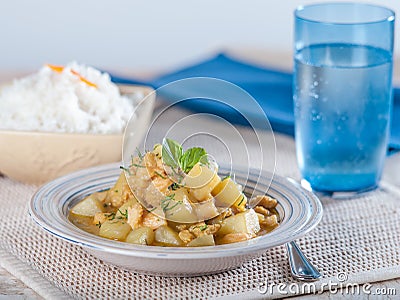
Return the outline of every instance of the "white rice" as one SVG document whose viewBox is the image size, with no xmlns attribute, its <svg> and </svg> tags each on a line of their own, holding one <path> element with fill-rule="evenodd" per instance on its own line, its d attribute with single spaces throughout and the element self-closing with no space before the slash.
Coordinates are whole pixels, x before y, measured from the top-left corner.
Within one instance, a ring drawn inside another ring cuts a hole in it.
<svg viewBox="0 0 400 300">
<path fill-rule="evenodd" d="M 24 78 L 14 81 L 12 85 L 2 88 L 0 95 L 0 129 L 11 130 L 80 133 L 112 134 L 122 133 L 134 110 L 134 106 L 142 95 L 137 95 L 136 99 L 121 96 L 117 86 L 111 82 L 109 75 L 90 67 L 83 66 L 74 62 L 67 65 L 60 74 L 45 65 L 39 72 Z M 91 86 L 81 80 L 78 76 L 73 74 L 71 70 L 78 73 L 89 81 L 97 85 L 97 87 Z"/>
</svg>

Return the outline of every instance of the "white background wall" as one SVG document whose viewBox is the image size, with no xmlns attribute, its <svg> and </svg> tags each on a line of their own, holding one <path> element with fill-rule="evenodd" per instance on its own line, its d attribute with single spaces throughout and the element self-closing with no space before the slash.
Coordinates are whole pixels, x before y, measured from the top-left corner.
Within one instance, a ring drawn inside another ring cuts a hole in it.
<svg viewBox="0 0 400 300">
<path fill-rule="evenodd" d="M 269 53 L 283 53 L 281 61 L 273 61 L 289 68 L 291 63 L 293 11 L 298 5 L 325 1 L 295 0 L 209 0 L 195 1 L 175 0 L 161 1 L 149 0 L 145 1 L 121 0 L 108 1 L 94 0 L 73 0 L 65 1 L 43 0 L 32 1 L 12 0 L 7 1 L 1 0 L 0 11 L 0 35 L 1 39 L 0 72 L 24 72 L 36 70 L 44 63 L 62 64 L 75 60 L 101 68 L 122 73 L 156 73 L 170 70 L 206 57 L 215 52 L 226 49 L 267 62 Z M 400 0 L 376 0 L 368 2 L 387 6 L 395 10 L 400 19 Z M 396 21 L 396 57 L 400 56 L 400 20 Z"/>
</svg>

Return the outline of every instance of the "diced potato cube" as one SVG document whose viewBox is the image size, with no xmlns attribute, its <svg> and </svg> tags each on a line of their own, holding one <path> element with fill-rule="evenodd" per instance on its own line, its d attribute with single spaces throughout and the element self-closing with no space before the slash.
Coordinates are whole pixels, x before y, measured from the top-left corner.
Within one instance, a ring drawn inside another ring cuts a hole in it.
<svg viewBox="0 0 400 300">
<path fill-rule="evenodd" d="M 244 233 L 253 236 L 260 230 L 260 226 L 258 216 L 256 212 L 252 209 L 248 210 L 229 217 L 225 219 L 222 223 L 221 229 L 216 234 L 220 236 L 232 233 Z"/>
<path fill-rule="evenodd" d="M 128 184 L 127 183 L 126 179 L 125 172 L 121 172 L 120 176 L 115 184 L 108 192 L 106 200 L 112 204 L 112 206 L 117 207 L 121 205 L 126 199 L 123 199 L 124 191 L 124 186 Z"/>
<path fill-rule="evenodd" d="M 135 203 L 137 203 L 136 199 L 134 200 L 131 198 L 120 207 L 118 209 L 116 213 L 115 218 L 127 218 L 127 214 L 128 208 L 132 207 Z"/>
<path fill-rule="evenodd" d="M 201 235 L 188 243 L 187 246 L 189 247 L 193 247 L 210 246 L 214 246 L 215 244 L 214 238 L 213 235 Z"/>
<path fill-rule="evenodd" d="M 174 194 L 174 198 L 167 201 L 169 202 L 164 204 L 165 208 L 164 210 L 165 216 L 168 220 L 175 222 L 182 223 L 192 223 L 197 221 L 197 217 L 192 206 L 191 205 L 187 191 L 185 188 L 179 188 L 173 192 Z"/>
<path fill-rule="evenodd" d="M 238 198 L 242 196 L 242 192 L 239 189 L 238 185 L 230 178 L 226 178 L 217 185 L 211 192 L 214 197 L 216 201 L 216 205 L 219 207 L 229 207 L 233 205 Z"/>
<path fill-rule="evenodd" d="M 123 191 L 123 187 L 126 183 L 127 184 L 125 172 L 124 171 L 120 173 L 120 175 L 117 180 L 114 186 L 109 190 L 109 194 L 113 195 L 117 194 L 120 196 L 121 196 Z"/>
<path fill-rule="evenodd" d="M 171 194 L 175 194 L 174 195 L 173 199 L 179 201 L 184 200 L 188 200 L 189 198 L 188 192 L 186 188 L 179 188 L 171 192 Z"/>
<path fill-rule="evenodd" d="M 127 236 L 131 230 L 132 229 L 130 225 L 125 221 L 121 220 L 111 220 L 104 222 L 101 226 L 99 231 L 99 235 L 106 238 L 111 239 L 123 241 Z"/>
<path fill-rule="evenodd" d="M 219 213 L 214 203 L 214 199 L 212 198 L 207 201 L 201 202 L 195 204 L 196 213 L 199 220 L 207 220 L 216 217 Z"/>
<path fill-rule="evenodd" d="M 203 187 L 209 184 L 211 184 L 215 186 L 220 180 L 219 176 L 217 174 L 217 167 L 213 170 L 211 169 L 207 166 L 200 163 L 197 163 L 189 172 L 185 178 L 184 180 L 184 184 L 186 188 L 191 188 L 195 189 Z M 214 178 L 217 177 L 219 178 Z"/>
<path fill-rule="evenodd" d="M 97 212 L 93 218 L 92 223 L 93 224 L 94 224 L 98 226 L 103 223 L 109 219 L 109 214 L 107 213 L 98 212 L 98 214 Z"/>
<path fill-rule="evenodd" d="M 155 241 L 159 244 L 165 246 L 183 246 L 184 244 L 180 238 L 179 239 L 178 233 L 173 230 L 173 229 L 169 227 L 164 225 L 155 230 Z"/>
<path fill-rule="evenodd" d="M 155 235 L 152 229 L 148 227 L 140 227 L 130 232 L 126 238 L 126 242 L 134 244 L 149 245 L 153 244 Z"/>
<path fill-rule="evenodd" d="M 96 213 L 103 212 L 103 206 L 97 199 L 96 194 L 92 194 L 81 201 L 77 204 L 71 209 L 71 213 L 80 216 L 87 216 L 91 217 L 95 216 Z"/>
<path fill-rule="evenodd" d="M 105 201 L 108 193 L 108 190 L 104 190 L 106 191 L 97 192 L 92 195 L 95 195 L 98 201 L 103 202 L 104 202 L 104 199 Z"/>
<path fill-rule="evenodd" d="M 198 201 L 202 201 L 206 200 L 210 198 L 210 194 L 213 189 L 219 184 L 221 180 L 219 176 L 216 173 L 209 183 L 202 187 L 196 188 L 191 188 L 190 191 L 191 195 Z"/>
</svg>

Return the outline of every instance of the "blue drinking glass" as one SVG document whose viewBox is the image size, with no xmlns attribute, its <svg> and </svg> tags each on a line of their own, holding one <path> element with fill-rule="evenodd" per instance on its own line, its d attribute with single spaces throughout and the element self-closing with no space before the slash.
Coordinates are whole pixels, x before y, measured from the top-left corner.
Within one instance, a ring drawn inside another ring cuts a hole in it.
<svg viewBox="0 0 400 300">
<path fill-rule="evenodd" d="M 294 89 L 295 133 L 298 164 L 305 182 L 317 191 L 330 192 L 358 192 L 375 188 L 380 180 L 387 147 L 392 100 L 392 65 L 395 15 L 392 10 L 374 5 L 355 3 L 327 3 L 299 7 L 295 12 Z"/>
</svg>

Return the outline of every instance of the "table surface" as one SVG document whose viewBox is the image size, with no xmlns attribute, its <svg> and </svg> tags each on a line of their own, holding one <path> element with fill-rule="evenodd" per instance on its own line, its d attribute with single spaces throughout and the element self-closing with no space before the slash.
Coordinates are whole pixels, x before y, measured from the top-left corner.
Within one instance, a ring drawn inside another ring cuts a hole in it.
<svg viewBox="0 0 400 300">
<path fill-rule="evenodd" d="M 28 287 L 22 282 L 4 269 L 0 267 L 0 300 L 7 299 L 41 299 L 41 297 L 35 293 L 32 289 Z M 400 174 L 398 171 L 398 167 L 400 164 L 400 153 L 388 157 L 385 166 L 384 176 L 383 180 L 390 184 L 400 187 Z M 400 292 L 400 269 L 399 271 L 398 278 L 396 279 L 372 283 L 370 291 L 377 291 L 377 289 L 394 289 L 395 295 L 387 295 L 376 298 L 383 299 L 398 299 Z M 328 291 L 320 295 L 307 295 L 295 297 L 295 298 L 304 299 L 312 298 L 317 299 L 347 299 L 354 298 L 350 295 L 339 292 L 336 294 L 330 294 Z M 358 298 L 367 298 L 367 295 L 362 295 Z M 375 300 L 375 297 L 371 298 Z"/>
<path fill-rule="evenodd" d="M 38 295 L 32 290 L 28 287 L 22 282 L 9 273 L 4 269 L 0 267 L 0 300 L 17 299 L 43 299 Z M 396 292 L 397 297 L 392 295 L 383 296 L 379 299 L 398 299 L 400 292 L 400 279 L 395 279 L 386 281 L 373 283 L 371 291 L 378 289 L 383 289 L 394 288 Z M 309 299 L 320 299 L 324 300 L 331 299 L 347 299 L 354 298 L 349 295 L 340 292 L 337 294 L 330 294 L 329 292 L 325 292 L 320 295 L 307 295 L 290 298 L 293 299 L 302 299 L 300 300 Z M 360 298 L 367 297 L 365 296 L 360 296 Z"/>
<path fill-rule="evenodd" d="M 0 300 L 11 299 L 42 299 L 35 291 L 28 287 L 21 281 L 4 269 L 5 268 L 0 267 Z M 252 57 L 255 62 L 257 62 L 263 59 L 265 64 L 279 67 L 280 66 L 287 69 L 291 67 L 291 62 L 288 62 L 290 56 L 279 54 L 283 59 L 275 60 L 276 55 L 260 55 L 256 53 L 247 57 Z M 392 183 L 400 187 L 400 174 L 395 166 L 400 166 L 400 154 L 396 154 L 388 159 L 394 161 L 386 164 L 385 177 Z M 400 294 L 400 269 L 399 271 L 399 278 L 386 281 L 373 283 L 371 291 L 378 289 L 384 289 L 393 288 L 396 294 L 397 295 L 387 295 L 379 297 L 379 299 L 397 299 Z M 349 299 L 354 297 L 350 295 L 339 292 L 336 294 L 330 294 L 328 291 L 320 295 L 306 295 L 293 298 L 304 299 L 312 298 L 315 299 Z M 4 73 L 0 73 L 0 82 L 8 81 L 23 74 L 28 72 L 16 72 L 12 74 L 10 72 Z M 400 82 L 400 76 L 395 76 L 395 81 L 398 85 Z M 277 65 L 275 61 L 285 61 L 288 63 Z M 399 60 L 396 65 L 396 69 L 400 69 Z M 137 77 L 139 73 L 134 72 L 133 75 Z M 121 72 L 122 74 L 129 75 L 129 73 Z M 368 298 L 364 295 L 359 298 Z M 152 76 L 151 74 L 147 74 L 146 77 Z"/>
</svg>

